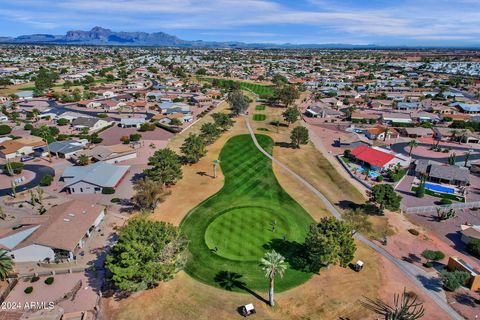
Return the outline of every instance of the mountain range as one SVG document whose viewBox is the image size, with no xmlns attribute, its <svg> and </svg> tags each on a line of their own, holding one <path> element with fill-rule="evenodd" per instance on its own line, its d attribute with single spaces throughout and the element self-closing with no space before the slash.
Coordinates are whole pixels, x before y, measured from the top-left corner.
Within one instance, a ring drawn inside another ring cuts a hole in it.
<svg viewBox="0 0 480 320">
<path fill-rule="evenodd" d="M 188 40 L 183 40 L 173 35 L 162 32 L 151 33 L 141 32 L 117 32 L 97 26 L 88 31 L 77 30 L 69 31 L 64 35 L 39 34 L 25 35 L 14 37 L 0 37 L 0 43 L 21 44 L 56 44 L 63 45 L 67 44 L 72 45 L 111 45 L 134 46 L 171 47 L 213 48 L 255 48 L 266 49 L 297 48 L 374 48 L 378 46 L 374 45 L 329 44 L 290 44 L 248 43 L 231 41 L 225 42 L 220 42 L 197 40 L 192 41 Z"/>
</svg>

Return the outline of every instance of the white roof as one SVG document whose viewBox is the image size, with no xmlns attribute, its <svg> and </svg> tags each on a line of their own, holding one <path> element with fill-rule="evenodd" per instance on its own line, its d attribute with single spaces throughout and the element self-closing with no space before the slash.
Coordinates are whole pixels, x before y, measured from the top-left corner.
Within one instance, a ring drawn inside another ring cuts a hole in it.
<svg viewBox="0 0 480 320">
<path fill-rule="evenodd" d="M 254 310 L 254 308 L 253 304 L 250 303 L 250 304 L 245 305 L 245 309 L 248 311 L 250 311 Z"/>
</svg>

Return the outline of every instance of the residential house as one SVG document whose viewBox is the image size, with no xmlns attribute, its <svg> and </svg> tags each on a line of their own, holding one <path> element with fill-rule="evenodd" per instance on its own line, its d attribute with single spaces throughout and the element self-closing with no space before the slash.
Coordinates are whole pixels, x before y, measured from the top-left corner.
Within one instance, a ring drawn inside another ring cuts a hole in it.
<svg viewBox="0 0 480 320">
<path fill-rule="evenodd" d="M 469 169 L 455 165 L 437 164 L 429 160 L 425 160 L 417 160 L 415 164 L 415 174 L 419 177 L 426 177 L 427 180 L 432 182 L 449 184 L 459 186 L 464 186 L 469 184 Z"/>
<path fill-rule="evenodd" d="M 399 134 L 397 130 L 393 128 L 385 127 L 378 125 L 377 126 L 370 128 L 366 129 L 365 132 L 366 137 L 371 140 L 380 140 L 391 139 L 395 139 L 399 137 Z"/>
<path fill-rule="evenodd" d="M 122 144 L 106 146 L 97 146 L 92 149 L 85 150 L 79 151 L 72 155 L 73 159 L 77 160 L 80 155 L 85 155 L 95 162 L 103 161 L 110 164 L 115 164 L 124 161 L 136 158 L 137 156 L 137 151 L 133 148 L 128 145 Z"/>
<path fill-rule="evenodd" d="M 61 178 L 65 183 L 63 190 L 65 190 L 69 193 L 81 194 L 90 193 L 101 193 L 104 187 L 116 188 L 129 171 L 130 166 L 116 166 L 106 162 L 101 161 L 85 166 L 75 166 L 66 168 Z"/>
<path fill-rule="evenodd" d="M 121 118 L 120 121 L 119 126 L 123 128 L 140 128 L 140 126 L 146 122 L 145 118 Z"/>
<path fill-rule="evenodd" d="M 73 119 L 72 125 L 76 130 L 81 131 L 85 129 L 87 129 L 89 133 L 93 133 L 98 131 L 109 126 L 113 123 L 113 120 L 106 118 L 102 119 L 98 118 L 83 117 L 79 117 L 74 120 Z"/>
<path fill-rule="evenodd" d="M 370 147 L 362 145 L 354 149 L 350 153 L 350 157 L 354 160 L 362 164 L 366 164 L 373 170 L 385 170 L 399 165 L 403 167 L 408 167 L 412 159 L 401 154 L 395 154 L 388 150 L 376 147 Z"/>
<path fill-rule="evenodd" d="M 105 217 L 106 211 L 104 206 L 77 200 L 71 200 L 71 201 L 51 207 L 44 215 L 23 218 L 18 228 L 5 230 L 0 235 L 0 246 L 9 251 L 9 254 L 16 263 L 25 262 L 52 262 L 73 261 L 85 245 L 89 238 Z"/>
<path fill-rule="evenodd" d="M 473 292 L 480 290 L 480 271 L 475 269 L 469 264 L 463 260 L 456 257 L 450 257 L 446 268 L 450 271 L 462 271 L 467 272 L 470 276 L 467 282 L 467 286 L 468 286 L 470 290 L 475 291 Z"/>
<path fill-rule="evenodd" d="M 87 140 L 66 140 L 64 141 L 57 141 L 53 142 L 48 145 L 48 149 L 52 155 L 54 155 L 59 158 L 63 158 L 68 159 L 76 152 L 80 150 L 83 150 L 88 142 Z"/>
<path fill-rule="evenodd" d="M 0 158 L 7 159 L 7 160 L 12 159 L 23 156 L 30 155 L 34 153 L 36 149 L 37 149 L 47 145 L 41 138 L 34 136 L 30 136 L 19 139 L 13 140 L 7 140 L 0 143 Z"/>
<path fill-rule="evenodd" d="M 405 124 L 412 123 L 412 120 L 409 114 L 399 113 L 383 113 L 382 116 L 383 122 L 386 123 L 393 124 L 397 123 L 401 123 Z"/>
</svg>

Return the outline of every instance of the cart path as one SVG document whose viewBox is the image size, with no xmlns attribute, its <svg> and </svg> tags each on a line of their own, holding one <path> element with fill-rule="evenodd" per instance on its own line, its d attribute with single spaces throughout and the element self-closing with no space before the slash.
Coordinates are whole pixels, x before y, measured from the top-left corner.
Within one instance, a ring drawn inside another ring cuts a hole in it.
<svg viewBox="0 0 480 320">
<path fill-rule="evenodd" d="M 448 304 L 444 293 L 442 289 L 438 289 L 438 278 L 432 276 L 420 268 L 396 258 L 384 249 L 375 243 L 369 240 L 362 235 L 358 233 L 354 237 L 374 250 L 379 254 L 391 262 L 415 284 L 422 290 L 452 319 L 459 320 L 464 319 L 452 308 Z M 259 144 L 251 127 L 248 115 L 244 116 L 247 128 L 257 149 L 287 172 L 301 183 L 323 202 L 325 206 L 335 218 L 342 220 L 341 214 L 339 212 L 321 192 L 303 178 L 264 150 Z M 419 279 L 424 279 L 425 284 Z"/>
</svg>

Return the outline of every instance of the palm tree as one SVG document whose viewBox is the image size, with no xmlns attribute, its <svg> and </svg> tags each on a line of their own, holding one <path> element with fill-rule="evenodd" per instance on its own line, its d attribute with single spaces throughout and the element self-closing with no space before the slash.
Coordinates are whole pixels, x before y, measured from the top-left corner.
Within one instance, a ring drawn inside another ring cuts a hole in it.
<svg viewBox="0 0 480 320">
<path fill-rule="evenodd" d="M 368 168 L 366 168 L 364 172 L 365 176 L 365 180 L 368 180 L 368 178 L 370 174 L 371 170 Z"/>
<path fill-rule="evenodd" d="M 467 164 L 469 159 L 471 155 L 470 151 L 469 153 L 468 151 L 466 154 L 465 152 L 464 159 L 464 167 L 467 167 Z"/>
<path fill-rule="evenodd" d="M 269 287 L 269 302 L 270 306 L 274 306 L 274 279 L 277 274 L 282 277 L 287 268 L 287 263 L 285 262 L 285 258 L 274 250 L 266 253 L 260 262 L 263 270 L 265 271 L 265 276 L 270 280 Z"/>
<path fill-rule="evenodd" d="M 386 127 L 383 129 L 384 137 L 383 141 L 386 141 L 386 138 L 390 131 L 390 128 Z"/>
<path fill-rule="evenodd" d="M 404 291 L 401 295 L 397 294 L 394 295 L 394 304 L 390 305 L 379 299 L 375 299 L 365 298 L 365 301 L 360 301 L 361 305 L 366 308 L 374 312 L 379 315 L 381 315 L 383 319 L 388 320 L 414 320 L 422 318 L 424 315 L 424 308 L 422 303 L 417 301 L 417 296 L 413 293 L 407 293 L 404 288 Z"/>
<path fill-rule="evenodd" d="M 452 130 L 450 131 L 451 135 L 451 141 L 455 141 L 456 137 L 457 137 L 458 131 L 456 130 Z"/>
<path fill-rule="evenodd" d="M 5 280 L 9 273 L 13 268 L 13 262 L 10 256 L 6 255 L 9 253 L 5 250 L 0 250 L 0 280 Z"/>
<path fill-rule="evenodd" d="M 410 142 L 409 140 L 408 146 L 410 147 L 409 156 L 411 156 L 411 154 L 414 148 L 416 148 L 418 146 L 418 142 L 417 144 L 416 140 L 411 140 Z"/>
<path fill-rule="evenodd" d="M 89 161 L 89 157 L 88 156 L 84 154 L 80 154 L 77 159 L 77 163 L 82 166 L 83 166 L 87 165 Z"/>
</svg>

